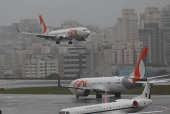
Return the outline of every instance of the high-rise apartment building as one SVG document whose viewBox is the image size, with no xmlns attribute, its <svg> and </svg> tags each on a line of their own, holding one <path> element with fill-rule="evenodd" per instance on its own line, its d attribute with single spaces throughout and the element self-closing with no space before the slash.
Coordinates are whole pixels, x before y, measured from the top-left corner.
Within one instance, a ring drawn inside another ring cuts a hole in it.
<svg viewBox="0 0 170 114">
<path fill-rule="evenodd" d="M 160 28 L 161 26 L 162 28 L 161 17 L 161 11 L 156 7 L 149 7 L 145 9 L 145 13 L 141 13 L 140 16 L 140 28 L 144 28 L 144 24 L 147 23 L 158 23 Z"/>
<path fill-rule="evenodd" d="M 143 48 L 143 42 L 141 41 L 136 41 L 134 42 L 128 42 L 127 41 L 126 46 L 123 50 L 123 55 L 122 53 L 123 57 L 122 56 L 123 59 L 123 64 L 136 65 L 140 56 L 141 52 Z"/>
<path fill-rule="evenodd" d="M 41 30 L 40 25 L 37 19 L 22 19 L 21 21 L 20 19 L 19 28 L 19 29 L 25 32 L 37 33 L 41 33 Z M 21 43 L 26 43 L 27 44 L 32 42 L 32 40 L 35 41 L 39 41 L 37 42 L 42 41 L 36 37 L 37 36 L 23 34 L 19 34 L 19 38 L 18 42 Z"/>
<path fill-rule="evenodd" d="M 162 47 L 163 45 L 163 41 L 160 36 L 160 32 L 159 23 L 145 23 L 144 25 L 144 29 L 140 29 L 139 32 L 140 37 L 140 41 L 144 41 L 144 45 L 148 46 L 146 45 L 148 45 L 150 49 L 148 50 L 150 51 L 149 54 L 149 59 L 150 57 L 149 61 L 150 63 L 159 64 L 164 64 L 164 51 Z"/>
<path fill-rule="evenodd" d="M 90 50 L 89 50 L 85 48 L 70 48 L 69 50 L 68 48 L 68 53 L 64 53 L 59 55 L 59 73 L 61 77 L 71 77 L 75 78 L 76 76 L 81 74 L 83 70 L 89 70 L 91 69 L 91 65 Z"/>
<path fill-rule="evenodd" d="M 164 61 L 165 59 L 164 63 L 168 66 L 170 66 L 170 4 L 168 4 L 166 8 L 165 6 L 162 10 L 162 27 L 160 31 L 161 31 L 160 34 L 161 34 L 162 46 L 162 50 L 164 50 Z"/>
<path fill-rule="evenodd" d="M 23 65 L 22 68 L 22 77 L 27 78 L 45 78 L 45 77 L 50 75 L 51 74 L 57 74 L 58 72 L 58 59 L 54 58 L 54 56 L 50 55 L 35 55 L 25 60 Z"/>
<path fill-rule="evenodd" d="M 170 4 L 168 4 L 166 8 L 165 6 L 162 10 L 162 27 L 165 28 L 170 28 Z"/>
<path fill-rule="evenodd" d="M 118 30 L 118 36 L 117 41 L 121 41 L 125 42 L 130 41 L 138 41 L 138 19 L 137 14 L 136 14 L 134 9 L 123 9 L 122 12 L 122 18 L 118 18 L 117 24 Z"/>
</svg>

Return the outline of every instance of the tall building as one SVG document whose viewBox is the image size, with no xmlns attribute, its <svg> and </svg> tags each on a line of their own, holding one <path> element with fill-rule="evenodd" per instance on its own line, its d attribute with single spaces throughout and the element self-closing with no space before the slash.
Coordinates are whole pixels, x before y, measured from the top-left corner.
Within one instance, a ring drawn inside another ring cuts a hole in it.
<svg viewBox="0 0 170 114">
<path fill-rule="evenodd" d="M 159 24 L 159 28 L 163 27 L 162 26 L 161 17 L 161 11 L 156 7 L 149 7 L 145 9 L 145 13 L 141 13 L 140 16 L 140 28 L 142 28 L 143 30 L 145 23 L 158 23 Z"/>
<path fill-rule="evenodd" d="M 165 6 L 162 10 L 162 26 L 163 28 L 167 28 L 168 27 L 169 29 L 170 25 L 170 4 L 168 4 L 166 8 Z"/>
<path fill-rule="evenodd" d="M 19 25 L 19 29 L 23 31 L 24 32 L 37 33 L 41 33 L 41 29 L 39 23 L 37 19 L 21 19 Z M 37 41 L 35 42 L 39 42 L 42 40 L 36 37 L 37 36 L 23 34 L 19 34 L 19 37 L 18 42 L 21 43 L 28 44 L 34 41 L 34 42 Z"/>
<path fill-rule="evenodd" d="M 23 65 L 22 68 L 22 77 L 27 78 L 46 78 L 44 77 L 51 75 L 49 74 L 54 74 L 58 73 L 58 59 L 54 58 L 54 56 L 50 55 L 35 55 L 31 57 L 30 57 L 25 60 Z"/>
<path fill-rule="evenodd" d="M 130 41 L 138 41 L 139 37 L 138 39 L 138 19 L 137 14 L 136 14 L 134 9 L 123 9 L 122 12 L 122 18 L 118 18 L 117 24 L 118 30 L 118 37 L 117 41 L 121 41 L 125 42 Z"/>
<path fill-rule="evenodd" d="M 101 32 L 97 32 L 99 33 L 89 35 L 87 39 L 85 40 L 88 42 L 92 41 L 92 43 L 93 41 L 95 45 L 101 44 L 100 45 L 103 43 L 103 33 Z"/>
<path fill-rule="evenodd" d="M 83 26 L 80 22 L 79 24 L 77 20 L 72 20 L 70 21 L 65 21 L 65 23 L 63 24 L 61 24 L 61 29 L 66 29 L 78 27 L 82 27 Z"/>
<path fill-rule="evenodd" d="M 160 35 L 161 33 L 161 39 L 162 43 L 161 41 L 162 45 L 161 49 L 162 48 L 161 50 L 163 50 L 163 54 L 162 52 L 163 56 L 162 54 L 164 60 L 164 64 L 167 64 L 165 65 L 170 66 L 170 29 L 164 28 L 162 28 L 161 31 Z"/>
<path fill-rule="evenodd" d="M 116 37 L 115 33 L 114 28 L 112 28 L 108 27 L 110 28 L 106 28 L 102 31 L 103 33 L 103 41 L 102 39 L 103 44 L 108 44 L 106 45 L 110 44 L 113 44 L 115 42 L 116 38 L 114 37 Z"/>
<path fill-rule="evenodd" d="M 144 41 L 144 45 L 147 46 L 149 46 L 150 49 L 148 50 L 150 51 L 149 54 L 149 61 L 150 63 L 159 64 L 164 64 L 164 51 L 162 47 L 163 45 L 163 41 L 160 36 L 160 32 L 159 23 L 145 23 L 144 25 L 144 29 L 140 29 L 139 32 L 140 37 L 140 41 Z"/>
<path fill-rule="evenodd" d="M 112 48 L 113 50 L 113 63 L 116 64 L 123 64 L 123 55 L 122 57 L 123 53 L 123 49 L 125 48 L 126 44 L 126 42 L 117 42 L 119 43 L 115 43 Z"/>
<path fill-rule="evenodd" d="M 143 48 L 143 42 L 141 41 L 136 41 L 134 42 L 128 42 L 127 41 L 126 46 L 123 50 L 123 58 L 122 56 L 123 60 L 123 64 L 136 65 L 141 54 L 141 52 Z"/>
<path fill-rule="evenodd" d="M 152 52 L 151 48 L 152 50 L 152 43 L 153 35 L 154 33 L 152 29 L 148 29 L 144 28 L 146 29 L 139 29 L 139 41 L 142 41 L 143 43 L 143 47 L 148 47 L 148 52 L 147 61 L 148 63 L 152 63 L 152 56 L 153 56 L 151 52 Z"/>
<path fill-rule="evenodd" d="M 160 34 L 161 34 L 162 46 L 162 50 L 164 50 L 164 61 L 165 59 L 164 63 L 168 66 L 170 66 L 170 4 L 168 4 L 166 8 L 165 6 L 162 10 L 162 28 Z"/>
<path fill-rule="evenodd" d="M 83 70 L 89 70 L 91 69 L 91 65 L 90 50 L 89 50 L 85 48 L 70 48 L 69 50 L 68 48 L 68 53 L 60 54 L 59 59 L 59 73 L 61 77 L 73 77 L 75 78 L 76 76 L 81 74 Z"/>
</svg>

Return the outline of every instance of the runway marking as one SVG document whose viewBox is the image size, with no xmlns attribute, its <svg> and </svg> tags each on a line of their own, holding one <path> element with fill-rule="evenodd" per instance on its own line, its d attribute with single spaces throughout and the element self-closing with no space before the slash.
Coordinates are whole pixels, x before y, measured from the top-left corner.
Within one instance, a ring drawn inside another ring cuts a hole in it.
<svg viewBox="0 0 170 114">
<path fill-rule="evenodd" d="M 24 95 L 20 96 L 12 96 L 0 97 L 0 99 L 5 99 L 16 98 L 20 98 L 33 97 L 46 96 L 44 95 Z"/>
<path fill-rule="evenodd" d="M 165 110 L 169 110 L 170 112 L 170 109 L 168 107 L 160 106 L 156 106 L 154 107 L 159 107 L 165 109 Z"/>
</svg>

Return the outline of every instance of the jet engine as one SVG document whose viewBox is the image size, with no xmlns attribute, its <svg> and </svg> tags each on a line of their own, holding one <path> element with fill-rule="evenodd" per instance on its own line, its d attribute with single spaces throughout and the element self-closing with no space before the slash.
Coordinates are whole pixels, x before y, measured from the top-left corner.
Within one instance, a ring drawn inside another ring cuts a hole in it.
<svg viewBox="0 0 170 114">
<path fill-rule="evenodd" d="M 139 105 L 137 101 L 133 101 L 133 107 L 138 107 L 138 105 Z"/>
<path fill-rule="evenodd" d="M 90 92 L 89 90 L 83 90 L 79 89 L 76 93 L 76 95 L 81 96 L 87 96 L 91 93 Z"/>
</svg>

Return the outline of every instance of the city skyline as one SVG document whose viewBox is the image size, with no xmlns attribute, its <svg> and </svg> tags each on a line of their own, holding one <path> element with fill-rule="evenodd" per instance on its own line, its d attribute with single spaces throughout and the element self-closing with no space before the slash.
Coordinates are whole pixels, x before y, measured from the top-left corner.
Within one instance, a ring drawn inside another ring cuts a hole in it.
<svg viewBox="0 0 170 114">
<path fill-rule="evenodd" d="M 98 25 L 102 27 L 108 27 L 112 26 L 117 23 L 117 19 L 121 17 L 122 8 L 123 9 L 135 9 L 135 13 L 137 13 L 139 19 L 139 14 L 144 12 L 145 8 L 150 7 L 158 7 L 160 10 L 164 7 L 169 3 L 169 0 L 149 0 L 151 1 L 145 0 L 141 1 L 133 0 L 127 0 L 129 1 L 121 0 L 118 1 L 114 0 L 109 0 L 105 1 L 99 0 L 87 1 L 71 0 L 73 1 L 61 0 L 63 1 L 59 0 L 58 1 L 54 0 L 49 1 L 41 0 L 41 3 L 37 0 L 32 1 L 32 0 L 27 1 L 25 0 L 10 1 L 8 0 L 2 0 L 0 6 L 0 11 L 1 15 L 0 26 L 9 26 L 13 23 L 18 23 L 22 19 L 38 19 L 38 15 L 42 15 L 43 16 L 45 21 L 48 26 L 53 26 L 58 27 L 62 25 L 60 24 L 66 22 L 64 21 L 73 20 L 77 20 L 81 23 L 85 24 L 86 25 Z M 8 8 L 8 10 L 5 9 Z"/>
</svg>

